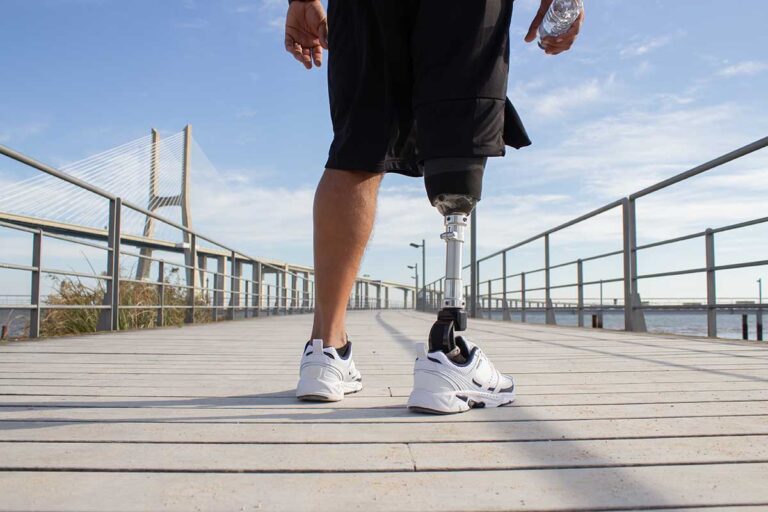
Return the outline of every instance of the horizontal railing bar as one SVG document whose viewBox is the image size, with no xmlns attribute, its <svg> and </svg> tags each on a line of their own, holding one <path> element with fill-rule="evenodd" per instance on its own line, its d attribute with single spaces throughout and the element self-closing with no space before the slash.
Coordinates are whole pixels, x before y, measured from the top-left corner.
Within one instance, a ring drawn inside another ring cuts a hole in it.
<svg viewBox="0 0 768 512">
<path fill-rule="evenodd" d="M 758 150 L 768 146 L 768 137 L 764 137 L 749 144 L 693 168 L 689 170 L 652 185 L 630 195 L 629 199 L 634 200 L 660 190 L 687 179 L 707 171 Z"/>
<path fill-rule="evenodd" d="M 2 227 L 33 234 L 37 234 L 38 230 L 15 224 L 2 221 L 0 221 L 0 227 Z"/>
<path fill-rule="evenodd" d="M 566 222 L 520 242 L 507 247 L 503 249 L 477 260 L 478 263 L 494 257 L 532 242 L 547 235 L 551 234 L 589 219 L 624 204 L 624 199 L 620 199 L 591 211 L 583 215 Z"/>
<path fill-rule="evenodd" d="M 762 217 L 755 219 L 751 220 L 711 229 L 713 233 L 718 233 L 732 230 L 759 224 L 768 222 L 768 217 Z"/>
<path fill-rule="evenodd" d="M 39 305 L 41 309 L 103 309 L 111 309 L 111 305 L 99 305 L 93 304 L 89 305 L 85 304 L 52 304 L 47 303 Z"/>
<path fill-rule="evenodd" d="M 708 268 L 704 267 L 700 267 L 700 268 L 686 269 L 674 271 L 650 274 L 637 275 L 636 279 L 642 279 L 664 277 L 697 273 L 707 272 Z M 712 267 L 712 271 L 732 270 L 741 268 L 745 268 L 768 265 L 768 260 L 758 260 L 754 261 L 722 265 L 717 265 Z"/>
<path fill-rule="evenodd" d="M 114 200 L 118 197 L 107 191 L 76 178 L 0 144 L 0 153 L 10 158 L 93 193 L 109 200 Z M 194 235 L 200 239 L 236 254 L 236 258 L 248 263 L 260 263 L 265 266 L 278 270 L 284 271 L 300 279 L 306 279 L 301 276 L 278 266 L 243 254 L 213 239 L 144 208 L 127 200 L 123 200 L 122 205 L 144 215 L 148 216 L 184 232 Z"/>
<path fill-rule="evenodd" d="M 49 268 L 41 268 L 40 271 L 42 273 L 60 275 L 72 277 L 78 277 L 94 279 L 101 280 L 112 280 L 112 277 L 106 275 L 90 274 L 73 271 L 71 271 Z"/>
<path fill-rule="evenodd" d="M 119 254 L 135 257 L 142 259 L 147 260 L 158 262 L 163 262 L 169 265 L 177 265 L 174 263 L 170 262 L 163 258 L 158 258 L 151 256 L 145 255 L 138 253 L 121 249 Z"/>
<path fill-rule="evenodd" d="M 670 244 L 688 240 L 705 236 L 706 232 L 702 231 L 696 233 L 659 241 L 641 245 L 636 246 L 636 250 L 641 250 Z"/>
<path fill-rule="evenodd" d="M 583 258 L 581 258 L 582 263 L 583 262 L 591 261 L 604 258 L 623 254 L 624 250 L 617 250 L 597 255 Z M 574 263 L 578 263 L 577 259 Z"/>
<path fill-rule="evenodd" d="M 116 197 L 104 190 L 56 169 L 0 144 L 0 153 L 8 157 L 45 173 L 53 176 L 71 184 L 89 191 L 106 199 L 112 200 Z"/>
<path fill-rule="evenodd" d="M 598 285 L 602 283 L 604 284 L 608 283 L 621 282 L 623 281 L 623 278 L 613 278 L 609 279 L 606 279 L 589 281 L 585 281 L 582 283 L 584 286 L 591 285 Z"/>
<path fill-rule="evenodd" d="M 90 242 L 84 240 L 80 240 L 76 238 L 49 232 L 41 230 L 42 235 L 47 238 L 51 238 L 85 246 L 91 247 L 109 252 L 113 250 L 111 246 L 105 245 L 101 245 Z"/>
<path fill-rule="evenodd" d="M 35 272 L 39 269 L 34 266 L 21 265 L 8 263 L 0 263 L 0 269 L 4 269 L 15 270 Z"/>
</svg>

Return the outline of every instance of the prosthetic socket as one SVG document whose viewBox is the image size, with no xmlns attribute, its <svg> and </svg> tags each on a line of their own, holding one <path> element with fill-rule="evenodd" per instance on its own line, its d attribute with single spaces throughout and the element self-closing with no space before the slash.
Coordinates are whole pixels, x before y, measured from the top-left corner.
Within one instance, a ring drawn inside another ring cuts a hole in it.
<svg viewBox="0 0 768 512">
<path fill-rule="evenodd" d="M 449 354 L 456 352 L 455 331 L 465 331 L 467 323 L 462 277 L 462 254 L 466 231 L 470 215 L 480 198 L 485 158 L 448 158 L 437 161 L 427 161 L 425 168 L 425 181 L 430 201 L 444 217 L 445 232 L 440 236 L 446 243 L 446 264 L 444 296 L 437 320 L 430 331 L 429 344 L 429 351 L 441 350 Z M 435 172 L 435 164 L 440 165 Z"/>
</svg>

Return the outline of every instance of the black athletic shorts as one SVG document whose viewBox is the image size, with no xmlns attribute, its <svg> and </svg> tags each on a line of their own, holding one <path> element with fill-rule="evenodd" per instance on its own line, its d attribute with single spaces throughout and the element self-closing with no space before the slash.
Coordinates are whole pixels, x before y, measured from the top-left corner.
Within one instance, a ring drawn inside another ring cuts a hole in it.
<svg viewBox="0 0 768 512">
<path fill-rule="evenodd" d="M 398 173 L 421 177 L 420 163 L 427 159 L 448 157 L 503 156 L 507 145 L 517 148 L 529 145 L 530 141 L 516 112 L 506 96 L 509 61 L 509 29 L 513 0 L 328 0 L 329 44 L 328 84 L 334 136 L 326 168 Z"/>
</svg>

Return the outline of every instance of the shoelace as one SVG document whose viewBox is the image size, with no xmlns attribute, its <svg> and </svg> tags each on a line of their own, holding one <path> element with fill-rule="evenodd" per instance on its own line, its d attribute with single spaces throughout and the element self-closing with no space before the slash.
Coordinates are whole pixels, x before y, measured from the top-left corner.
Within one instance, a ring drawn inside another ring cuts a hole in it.
<svg viewBox="0 0 768 512">
<path fill-rule="evenodd" d="M 496 376 L 497 383 L 501 381 L 501 375 L 495 367 L 494 365 L 488 358 L 481 349 L 478 349 L 478 354 L 481 361 L 485 361 L 491 369 L 492 375 Z"/>
</svg>

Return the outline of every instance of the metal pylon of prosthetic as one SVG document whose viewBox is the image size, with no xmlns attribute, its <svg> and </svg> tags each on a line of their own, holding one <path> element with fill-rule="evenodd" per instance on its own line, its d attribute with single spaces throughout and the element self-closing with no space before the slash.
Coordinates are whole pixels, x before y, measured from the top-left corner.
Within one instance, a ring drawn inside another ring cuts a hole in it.
<svg viewBox="0 0 768 512">
<path fill-rule="evenodd" d="M 441 308 L 430 332 L 429 339 L 430 350 L 441 350 L 447 353 L 451 353 L 456 349 L 455 332 L 466 330 L 467 322 L 466 304 L 463 294 L 462 269 L 462 254 L 465 236 L 471 213 L 477 201 L 469 196 L 463 195 L 446 194 L 440 196 L 434 205 L 444 217 L 445 231 L 440 237 L 446 242 L 446 260 L 445 291 Z"/>
<path fill-rule="evenodd" d="M 190 205 L 190 165 L 191 125 L 187 125 L 184 129 L 184 139 L 182 159 L 182 173 L 180 190 L 178 194 L 171 196 L 161 196 L 159 188 L 159 177 L 160 171 L 159 158 L 160 141 L 159 134 L 156 129 L 151 129 L 151 152 L 149 182 L 149 189 L 148 210 L 154 212 L 164 206 L 178 206 L 181 210 L 181 220 L 184 227 L 191 228 L 192 224 Z M 152 261 L 146 258 L 152 257 L 152 248 L 146 247 L 140 250 L 141 257 L 138 262 L 136 276 L 138 280 L 149 278 L 149 274 Z M 191 235 L 184 231 L 183 236 L 185 251 L 185 264 L 189 267 L 194 266 L 195 262 L 194 250 L 191 246 Z M 143 237 L 148 239 L 153 238 L 156 220 L 148 215 L 145 220 L 143 231 Z M 197 286 L 196 279 L 196 273 L 188 269 L 186 276 L 187 286 Z"/>
</svg>

